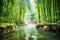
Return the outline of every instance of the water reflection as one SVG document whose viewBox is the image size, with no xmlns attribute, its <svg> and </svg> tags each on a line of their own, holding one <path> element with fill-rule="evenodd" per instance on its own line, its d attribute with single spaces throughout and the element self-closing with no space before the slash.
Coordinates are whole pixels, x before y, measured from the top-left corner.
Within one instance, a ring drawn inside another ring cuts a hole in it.
<svg viewBox="0 0 60 40">
<path fill-rule="evenodd" d="M 25 25 L 19 28 L 20 29 L 12 33 L 0 36 L 0 40 L 59 40 L 60 39 L 60 35 L 57 33 L 46 32 L 46 33 L 39 30 L 37 31 L 36 27 L 35 29 L 35 24 L 29 23 L 29 25 Z M 53 35 L 54 34 L 56 35 Z"/>
</svg>

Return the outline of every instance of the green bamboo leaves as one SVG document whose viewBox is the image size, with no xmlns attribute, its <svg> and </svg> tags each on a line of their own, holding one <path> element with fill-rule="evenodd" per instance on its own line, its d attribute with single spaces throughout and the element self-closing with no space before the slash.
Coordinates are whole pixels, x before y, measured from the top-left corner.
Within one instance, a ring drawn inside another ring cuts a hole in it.
<svg viewBox="0 0 60 40">
<path fill-rule="evenodd" d="M 24 19 L 25 15 L 27 9 L 28 11 L 31 10 L 31 5 L 29 0 L 1 0 L 0 3 L 0 22 L 3 22 L 16 23 L 18 24 L 24 22 Z M 40 23 L 47 23 L 45 22 L 50 23 L 54 23 L 59 21 L 60 19 L 60 0 L 34 0 L 36 5 L 36 10 L 35 8 L 36 12 L 35 14 L 37 14 L 35 17 L 37 18 L 37 22 Z M 28 3 L 30 4 L 27 4 Z"/>
<path fill-rule="evenodd" d="M 1 4 L 0 4 L 2 7 L 2 9 L 0 9 L 1 10 L 0 15 L 0 22 L 14 23 L 18 23 L 16 24 L 23 22 L 23 21 L 25 10 L 24 0 L 2 0 L 4 1 L 1 0 Z M 2 3 L 3 3 L 3 4 L 2 5 Z M 1 21 L 1 20 L 2 20 L 3 21 Z"/>
<path fill-rule="evenodd" d="M 36 1 L 37 6 L 36 4 L 38 11 L 37 9 L 38 15 L 39 24 L 40 23 L 47 23 L 45 22 L 49 23 L 53 23 L 57 22 L 59 17 L 57 19 L 58 14 L 59 15 L 56 11 L 58 11 L 58 0 L 36 0 L 37 2 Z"/>
</svg>

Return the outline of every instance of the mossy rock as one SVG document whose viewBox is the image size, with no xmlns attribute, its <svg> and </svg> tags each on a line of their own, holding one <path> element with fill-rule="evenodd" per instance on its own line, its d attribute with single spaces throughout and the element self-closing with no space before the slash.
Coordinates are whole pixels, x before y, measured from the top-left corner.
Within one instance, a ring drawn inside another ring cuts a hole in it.
<svg viewBox="0 0 60 40">
<path fill-rule="evenodd" d="M 15 24 L 9 23 L 4 23 L 0 25 L 0 34 L 3 34 L 15 31 L 17 27 L 18 28 L 19 27 Z"/>
</svg>

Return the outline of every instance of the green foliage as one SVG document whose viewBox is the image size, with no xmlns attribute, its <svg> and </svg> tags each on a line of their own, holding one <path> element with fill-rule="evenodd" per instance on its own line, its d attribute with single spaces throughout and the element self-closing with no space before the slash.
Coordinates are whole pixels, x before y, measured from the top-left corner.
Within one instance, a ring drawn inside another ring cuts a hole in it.
<svg viewBox="0 0 60 40">
<path fill-rule="evenodd" d="M 8 23 L 12 23 L 19 24 L 24 23 L 25 12 L 28 10 L 28 11 L 31 10 L 31 4 L 29 0 L 1 0 L 0 3 L 0 22 Z M 50 21 L 50 23 L 54 22 L 54 23 L 60 20 L 60 7 L 59 3 L 60 5 L 60 0 L 34 0 L 34 1 L 36 5 L 36 10 L 35 8 L 36 12 L 35 14 L 37 15 L 33 17 L 37 18 L 38 23 L 45 23 L 45 22 L 49 23 Z M 26 1 L 26 2 L 25 3 L 25 1 Z M 58 16 L 59 16 L 59 17 L 58 18 Z"/>
<path fill-rule="evenodd" d="M 0 11 L 0 22 L 9 23 L 16 23 L 14 24 L 18 23 L 16 24 L 23 22 L 24 15 L 25 11 L 25 6 L 24 8 L 25 4 L 24 6 L 24 0 L 2 0 L 4 1 L 1 0 L 0 3 L 1 6 L 0 7 L 1 8 Z"/>
<path fill-rule="evenodd" d="M 38 15 L 38 22 L 41 23 L 45 23 L 45 22 L 49 23 L 47 22 L 54 23 L 58 21 L 60 17 L 57 16 L 59 16 L 59 12 L 56 12 L 60 10 L 58 7 L 60 7 L 57 5 L 59 5 L 58 1 L 60 0 L 38 0 L 40 1 L 36 0 L 36 8 Z"/>
</svg>

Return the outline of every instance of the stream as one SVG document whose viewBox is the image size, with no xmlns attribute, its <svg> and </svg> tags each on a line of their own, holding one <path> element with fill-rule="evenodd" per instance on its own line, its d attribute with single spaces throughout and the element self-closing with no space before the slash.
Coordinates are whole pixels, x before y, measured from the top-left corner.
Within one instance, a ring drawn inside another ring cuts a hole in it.
<svg viewBox="0 0 60 40">
<path fill-rule="evenodd" d="M 29 23 L 25 25 L 20 27 L 20 28 L 17 29 L 17 31 L 13 32 L 12 33 L 0 36 L 0 40 L 60 40 L 60 35 L 58 33 L 50 32 L 43 32 L 39 30 L 36 29 L 35 24 L 31 23 Z"/>
</svg>

